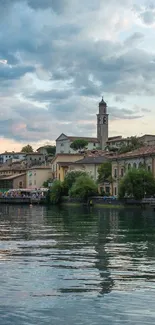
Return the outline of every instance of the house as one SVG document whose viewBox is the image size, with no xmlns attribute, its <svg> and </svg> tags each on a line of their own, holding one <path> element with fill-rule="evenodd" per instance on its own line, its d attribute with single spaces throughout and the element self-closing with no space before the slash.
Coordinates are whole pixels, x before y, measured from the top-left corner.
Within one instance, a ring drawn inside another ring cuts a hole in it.
<svg viewBox="0 0 155 325">
<path fill-rule="evenodd" d="M 13 152 L 6 152 L 8 151 L 5 152 L 0 154 L 0 162 L 1 164 L 5 164 L 8 160 L 12 159 L 14 161 L 20 161 L 25 159 L 26 154 L 21 152 L 17 152 L 11 151 Z"/>
<path fill-rule="evenodd" d="M 108 160 L 109 159 L 105 156 L 87 156 L 83 158 L 70 164 L 68 171 L 83 171 L 87 173 L 89 175 L 96 181 L 98 177 L 98 170 L 99 166 L 101 166 L 104 162 Z"/>
<path fill-rule="evenodd" d="M 0 177 L 6 176 L 6 177 L 8 176 L 21 174 L 26 172 L 26 170 L 25 166 L 23 166 L 20 164 L 13 164 L 10 166 L 6 164 L 7 165 L 2 165 L 0 168 Z"/>
<path fill-rule="evenodd" d="M 97 138 L 93 137 L 94 138 L 88 137 L 80 137 L 68 136 L 62 133 L 56 140 L 56 154 L 63 153 L 69 154 L 70 153 L 75 153 L 75 151 L 69 147 L 75 140 L 84 140 L 88 142 L 87 150 L 91 150 L 98 147 L 99 146 L 99 142 L 98 142 Z"/>
<path fill-rule="evenodd" d="M 31 152 L 33 153 L 27 153 L 25 157 L 25 159 L 28 167 L 29 166 L 40 165 L 45 162 L 45 156 L 41 153 L 35 152 Z"/>
<path fill-rule="evenodd" d="M 116 136 L 118 137 L 108 138 L 107 145 L 108 147 L 113 148 L 118 148 L 118 149 L 123 146 L 127 146 L 131 144 L 132 142 L 132 137 L 123 138 L 122 136 Z M 155 135 L 148 135 L 146 134 L 144 135 L 136 138 L 140 141 L 138 142 L 142 142 L 145 145 L 155 145 Z"/>
<path fill-rule="evenodd" d="M 118 195 L 118 189 L 119 183 L 122 178 L 125 174 L 130 168 L 138 168 L 143 165 L 144 165 L 147 170 L 152 172 L 155 178 L 155 146 L 145 146 L 127 153 L 122 154 L 111 157 L 112 165 L 112 178 L 114 179 L 113 184 L 114 191 L 114 195 Z"/>
<path fill-rule="evenodd" d="M 35 166 L 33 167 L 28 169 L 26 173 L 26 187 L 31 189 L 40 188 L 42 187 L 44 182 L 52 178 L 52 172 L 51 167 L 47 166 Z"/>
<path fill-rule="evenodd" d="M 5 191 L 3 190 L 8 191 L 10 189 L 14 189 L 25 188 L 26 186 L 26 173 L 20 173 L 22 174 L 17 174 L 13 175 L 0 177 L 0 191 Z"/>
<path fill-rule="evenodd" d="M 84 156 L 84 154 L 77 153 L 71 154 L 64 153 L 60 153 L 55 156 L 51 163 L 52 173 L 52 179 L 55 180 L 55 179 L 63 181 L 66 174 L 68 170 L 69 166 L 71 163 L 83 158 Z"/>
</svg>

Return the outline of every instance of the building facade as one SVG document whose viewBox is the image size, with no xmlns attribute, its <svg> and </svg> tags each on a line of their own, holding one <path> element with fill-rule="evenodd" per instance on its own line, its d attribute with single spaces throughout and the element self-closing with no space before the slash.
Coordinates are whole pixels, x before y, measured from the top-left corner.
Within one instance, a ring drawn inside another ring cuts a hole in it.
<svg viewBox="0 0 155 325">
<path fill-rule="evenodd" d="M 41 166 L 35 166 L 37 167 L 32 167 L 32 168 L 27 170 L 26 175 L 26 187 L 30 189 L 34 189 L 37 188 L 37 189 L 42 187 L 44 182 L 52 178 L 52 172 L 51 167 Z"/>
<path fill-rule="evenodd" d="M 45 156 L 43 154 L 35 152 L 31 153 L 26 154 L 25 160 L 28 167 L 29 166 L 40 165 L 44 163 L 45 161 Z"/>
<path fill-rule="evenodd" d="M 83 158 L 85 156 L 82 154 L 77 153 L 71 154 L 60 153 L 55 156 L 51 163 L 52 175 L 52 180 L 58 180 L 63 181 L 66 174 L 71 163 L 72 163 L 78 160 Z"/>
<path fill-rule="evenodd" d="M 67 154 L 73 154 L 77 153 L 70 147 L 72 143 L 76 140 L 86 140 L 88 143 L 87 150 L 93 150 L 93 149 L 98 147 L 99 145 L 98 139 L 97 138 L 85 137 L 78 137 L 68 136 L 62 133 L 56 140 L 56 154 L 64 153 Z"/>
<path fill-rule="evenodd" d="M 26 173 L 24 173 L 20 174 L 12 175 L 8 176 L 4 176 L 0 178 L 0 191 L 6 191 L 10 189 L 16 189 L 25 188 L 26 186 Z"/>
<path fill-rule="evenodd" d="M 121 154 L 111 158 L 112 164 L 112 169 L 113 187 L 114 195 L 117 196 L 118 194 L 119 183 L 120 181 L 124 176 L 131 168 L 135 168 L 137 169 L 143 166 L 149 171 L 153 173 L 153 174 L 155 178 L 155 146 L 146 146 L 133 151 L 129 152 L 125 154 Z"/>
<path fill-rule="evenodd" d="M 25 153 L 17 152 L 6 152 L 8 151 L 5 152 L 0 154 L 0 162 L 1 164 L 5 164 L 8 161 L 12 159 L 14 161 L 20 161 L 25 159 L 26 155 Z"/>
</svg>

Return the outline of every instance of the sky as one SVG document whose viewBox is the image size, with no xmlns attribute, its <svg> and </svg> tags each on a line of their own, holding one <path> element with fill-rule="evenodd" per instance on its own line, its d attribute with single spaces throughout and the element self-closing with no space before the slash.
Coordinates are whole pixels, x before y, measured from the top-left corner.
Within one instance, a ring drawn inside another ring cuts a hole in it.
<svg viewBox="0 0 155 325">
<path fill-rule="evenodd" d="M 30 143 L 36 150 L 40 145 L 49 144 L 54 144 L 55 139 L 62 133 L 77 136 L 96 136 L 96 115 L 98 111 L 98 105 L 102 95 L 107 103 L 109 116 L 109 136 L 121 135 L 124 137 L 134 135 L 155 134 L 154 122 L 155 118 L 155 35 L 155 2 L 139 0 L 86 0 L 82 1 L 76 0 L 0 0 L 0 7 L 0 145 L 0 150 L 20 150 L 24 144 Z"/>
</svg>

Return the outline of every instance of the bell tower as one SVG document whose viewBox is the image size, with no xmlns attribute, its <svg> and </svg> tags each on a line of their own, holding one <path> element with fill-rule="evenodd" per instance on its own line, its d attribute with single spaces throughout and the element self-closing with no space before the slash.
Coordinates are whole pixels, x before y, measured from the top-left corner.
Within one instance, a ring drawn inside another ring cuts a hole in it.
<svg viewBox="0 0 155 325">
<path fill-rule="evenodd" d="M 97 137 L 99 142 L 102 149 L 103 150 L 105 149 L 107 141 L 108 141 L 108 118 L 107 109 L 107 105 L 102 96 L 102 99 L 100 103 L 99 104 L 99 113 L 97 115 Z"/>
</svg>

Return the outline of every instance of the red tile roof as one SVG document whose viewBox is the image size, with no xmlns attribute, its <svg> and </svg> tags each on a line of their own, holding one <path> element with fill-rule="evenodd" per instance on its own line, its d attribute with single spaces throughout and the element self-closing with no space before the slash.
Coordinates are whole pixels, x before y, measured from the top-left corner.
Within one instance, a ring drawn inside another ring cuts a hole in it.
<svg viewBox="0 0 155 325">
<path fill-rule="evenodd" d="M 155 155 L 155 145 L 153 146 L 145 146 L 140 148 L 126 153 L 118 154 L 114 155 L 112 158 L 112 159 L 116 159 L 129 158 L 141 156 L 146 156 Z"/>
</svg>

